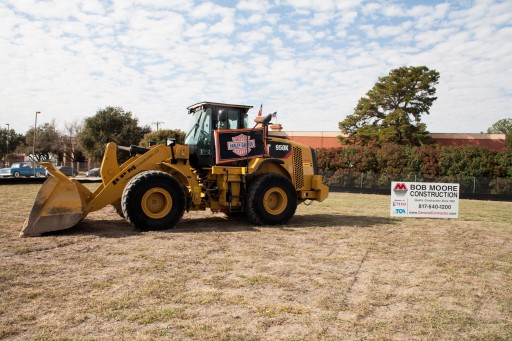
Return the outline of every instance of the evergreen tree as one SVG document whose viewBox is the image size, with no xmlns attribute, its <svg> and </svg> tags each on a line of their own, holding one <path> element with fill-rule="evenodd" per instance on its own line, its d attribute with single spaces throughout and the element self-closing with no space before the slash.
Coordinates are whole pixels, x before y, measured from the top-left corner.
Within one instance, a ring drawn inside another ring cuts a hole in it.
<svg viewBox="0 0 512 341">
<path fill-rule="evenodd" d="M 420 145 L 428 142 L 428 132 L 425 124 L 421 122 L 422 115 L 429 114 L 430 107 L 438 97 L 434 97 L 436 90 L 434 86 L 438 83 L 439 73 L 434 70 L 429 70 L 426 66 L 408 67 L 404 66 L 390 71 L 389 75 L 380 78 L 371 90 L 367 92 L 366 96 L 360 99 L 352 115 L 348 115 L 339 125 L 340 130 L 345 136 L 340 137 L 340 142 L 345 144 L 392 143 L 407 145 Z"/>
</svg>

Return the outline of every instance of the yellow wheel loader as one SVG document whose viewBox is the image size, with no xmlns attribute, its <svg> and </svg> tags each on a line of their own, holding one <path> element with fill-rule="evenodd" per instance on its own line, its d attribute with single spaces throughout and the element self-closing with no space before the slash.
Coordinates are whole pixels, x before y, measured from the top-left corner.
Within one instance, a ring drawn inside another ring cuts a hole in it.
<svg viewBox="0 0 512 341">
<path fill-rule="evenodd" d="M 246 217 L 254 224 L 267 225 L 285 224 L 294 215 L 297 205 L 309 200 L 324 201 L 328 195 L 328 187 L 322 184 L 322 178 L 317 171 L 315 150 L 305 145 L 280 137 L 273 136 L 267 129 L 273 115 L 261 118 L 256 126 L 249 128 L 248 113 L 250 106 L 203 102 L 187 107 L 192 120 L 183 146 L 173 140 L 146 148 L 135 146 L 125 147 L 107 143 L 100 170 L 102 182 L 93 193 L 78 181 L 67 177 L 49 163 L 42 163 L 50 175 L 37 194 L 32 210 L 21 231 L 21 236 L 36 236 L 46 232 L 67 229 L 77 224 L 91 212 L 112 204 L 119 214 L 135 227 L 143 231 L 167 229 L 174 227 L 186 211 L 205 210 Z M 119 166 L 117 151 L 129 152 L 131 157 Z"/>
</svg>

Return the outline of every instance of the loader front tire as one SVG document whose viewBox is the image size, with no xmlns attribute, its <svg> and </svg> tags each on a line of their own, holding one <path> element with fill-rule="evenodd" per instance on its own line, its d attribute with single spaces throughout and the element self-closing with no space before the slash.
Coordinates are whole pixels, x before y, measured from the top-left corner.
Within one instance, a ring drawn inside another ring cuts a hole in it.
<svg viewBox="0 0 512 341">
<path fill-rule="evenodd" d="M 125 218 L 124 215 L 122 208 L 122 206 L 121 199 L 118 199 L 118 200 L 111 204 L 116 213 L 122 218 Z"/>
<path fill-rule="evenodd" d="M 154 230 L 162 230 L 172 228 L 181 218 L 184 212 L 186 205 L 186 199 L 184 190 L 180 183 L 171 175 L 167 173 L 159 171 L 146 171 L 137 175 L 128 183 L 123 192 L 121 204 L 124 217 L 129 222 L 135 227 L 143 231 Z"/>
<path fill-rule="evenodd" d="M 251 222 L 258 225 L 270 225 L 285 224 L 292 218 L 295 213 L 297 205 L 297 194 L 293 185 L 289 179 L 277 174 L 264 174 L 259 176 L 250 183 L 246 203 L 246 213 Z"/>
</svg>

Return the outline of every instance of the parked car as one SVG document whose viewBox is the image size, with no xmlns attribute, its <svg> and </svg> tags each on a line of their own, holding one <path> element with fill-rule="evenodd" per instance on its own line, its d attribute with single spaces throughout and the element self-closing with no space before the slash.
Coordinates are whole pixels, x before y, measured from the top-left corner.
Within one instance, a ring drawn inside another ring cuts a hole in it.
<svg viewBox="0 0 512 341">
<path fill-rule="evenodd" d="M 78 171 L 75 169 L 70 168 L 72 167 L 66 166 L 57 166 L 59 167 L 55 167 L 59 170 L 65 175 L 68 176 L 74 176 L 78 175 Z"/>
<path fill-rule="evenodd" d="M 10 168 L 4 168 L 0 169 L 0 177 L 16 177 L 14 178 L 23 177 L 28 177 L 32 176 L 41 177 L 46 177 L 47 175 L 46 169 L 42 167 L 36 167 L 35 169 L 32 167 L 30 162 L 18 162 L 12 164 Z"/>
<path fill-rule="evenodd" d="M 90 169 L 87 173 L 86 171 L 86 176 L 89 177 L 98 177 L 100 176 L 99 171 L 101 169 L 97 168 L 94 168 Z"/>
</svg>

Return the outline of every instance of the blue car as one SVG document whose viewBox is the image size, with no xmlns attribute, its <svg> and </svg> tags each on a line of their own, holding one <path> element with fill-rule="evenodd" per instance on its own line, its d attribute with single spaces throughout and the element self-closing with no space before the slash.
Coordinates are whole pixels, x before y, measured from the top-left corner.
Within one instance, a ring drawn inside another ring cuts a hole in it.
<svg viewBox="0 0 512 341">
<path fill-rule="evenodd" d="M 22 177 L 28 177 L 32 176 L 41 177 L 46 177 L 47 175 L 46 169 L 42 167 L 32 168 L 30 162 L 19 162 L 14 164 L 9 168 L 4 168 L 0 169 L 0 177 L 13 177 L 17 178 Z"/>
</svg>

